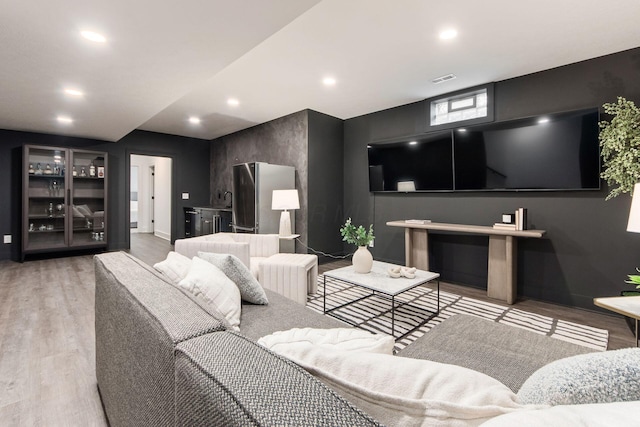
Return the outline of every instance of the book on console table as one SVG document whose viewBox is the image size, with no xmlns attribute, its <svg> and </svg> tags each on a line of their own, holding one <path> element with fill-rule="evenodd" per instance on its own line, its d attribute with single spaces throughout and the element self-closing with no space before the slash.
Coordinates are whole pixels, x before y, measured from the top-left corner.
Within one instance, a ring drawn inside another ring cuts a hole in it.
<svg viewBox="0 0 640 427">
<path fill-rule="evenodd" d="M 431 220 L 422 220 L 412 219 L 408 219 L 403 221 L 406 223 L 413 224 L 424 224 L 431 223 Z"/>
<path fill-rule="evenodd" d="M 493 226 L 494 229 L 515 230 L 517 230 L 516 224 L 500 223 L 495 223 Z"/>
</svg>

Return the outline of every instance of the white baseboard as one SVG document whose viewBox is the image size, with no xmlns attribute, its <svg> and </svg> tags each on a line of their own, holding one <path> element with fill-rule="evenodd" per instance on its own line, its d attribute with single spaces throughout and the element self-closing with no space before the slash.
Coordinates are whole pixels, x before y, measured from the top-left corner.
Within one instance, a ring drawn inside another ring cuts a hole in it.
<svg viewBox="0 0 640 427">
<path fill-rule="evenodd" d="M 155 236 L 163 239 L 169 241 L 171 240 L 170 233 L 167 233 L 162 231 L 156 230 L 154 233 Z"/>
</svg>

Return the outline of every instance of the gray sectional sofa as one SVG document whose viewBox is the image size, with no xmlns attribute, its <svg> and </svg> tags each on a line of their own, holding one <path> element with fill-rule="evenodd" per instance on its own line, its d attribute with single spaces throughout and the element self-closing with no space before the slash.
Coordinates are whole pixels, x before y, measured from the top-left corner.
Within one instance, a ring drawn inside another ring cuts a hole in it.
<svg viewBox="0 0 640 427">
<path fill-rule="evenodd" d="M 95 302 L 96 356 L 96 378 L 105 411 L 111 426 L 218 425 L 222 426 L 257 425 L 372 426 L 380 423 L 294 363 L 257 344 L 256 339 L 273 332 L 298 327 L 329 328 L 345 326 L 339 321 L 312 311 L 266 289 L 269 305 L 243 304 L 240 333 L 231 331 L 225 319 L 185 291 L 171 284 L 159 273 L 141 261 L 123 252 L 101 254 L 95 257 L 96 293 Z M 447 362 L 482 371 L 497 378 L 516 391 L 530 373 L 551 360 L 589 351 L 581 347 L 500 325 L 495 339 L 481 346 L 469 341 L 474 334 L 464 325 L 450 319 L 405 349 L 398 355 Z M 494 328 L 496 323 L 476 319 L 476 328 Z M 553 340 L 554 352 L 548 350 L 548 340 Z M 444 327 L 449 321 L 452 328 L 449 332 Z M 434 333 L 442 327 L 443 334 Z"/>
</svg>

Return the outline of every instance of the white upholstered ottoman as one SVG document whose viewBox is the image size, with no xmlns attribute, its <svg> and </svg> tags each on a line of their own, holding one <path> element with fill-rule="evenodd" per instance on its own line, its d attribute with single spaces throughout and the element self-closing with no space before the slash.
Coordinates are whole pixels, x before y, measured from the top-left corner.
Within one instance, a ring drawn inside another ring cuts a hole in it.
<svg viewBox="0 0 640 427">
<path fill-rule="evenodd" d="M 280 294 L 293 300 L 303 305 L 306 305 L 308 293 L 317 293 L 318 259 L 317 255 L 305 254 L 278 253 L 269 257 L 261 262 L 259 266 L 259 276 L 261 285 L 265 288 Z"/>
</svg>

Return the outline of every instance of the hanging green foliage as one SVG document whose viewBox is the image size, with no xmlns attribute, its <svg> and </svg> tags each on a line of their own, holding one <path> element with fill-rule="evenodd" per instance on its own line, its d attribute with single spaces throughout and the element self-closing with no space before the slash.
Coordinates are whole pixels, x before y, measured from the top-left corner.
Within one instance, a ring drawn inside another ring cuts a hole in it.
<svg viewBox="0 0 640 427">
<path fill-rule="evenodd" d="M 623 193 L 632 193 L 634 185 L 640 181 L 640 110 L 633 101 L 629 101 L 622 97 L 618 97 L 617 103 L 607 103 L 603 105 L 604 112 L 612 116 L 611 121 L 601 121 L 599 125 L 601 129 L 599 135 L 601 154 L 603 161 L 603 171 L 600 176 L 606 180 L 611 190 L 606 201 Z"/>
</svg>

